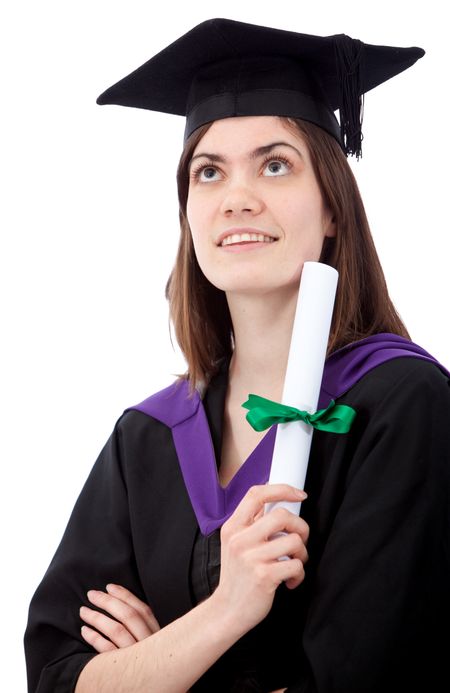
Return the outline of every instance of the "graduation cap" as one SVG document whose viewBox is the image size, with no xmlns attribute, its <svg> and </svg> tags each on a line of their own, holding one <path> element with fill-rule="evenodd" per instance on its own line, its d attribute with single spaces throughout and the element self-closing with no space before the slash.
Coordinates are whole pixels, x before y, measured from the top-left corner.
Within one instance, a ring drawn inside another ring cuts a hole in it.
<svg viewBox="0 0 450 693">
<path fill-rule="evenodd" d="M 97 104 L 117 104 L 186 116 L 185 140 L 201 125 L 216 120 L 236 116 L 273 115 L 299 118 L 314 123 L 336 138 L 347 155 L 361 156 L 363 103 L 363 94 L 413 65 L 425 53 L 420 47 L 405 48 L 371 45 L 342 34 L 325 37 L 303 34 L 224 19 L 216 18 L 201 23 L 161 51 L 140 67 L 98 96 Z M 339 111 L 339 122 L 335 116 L 334 111 Z"/>
</svg>

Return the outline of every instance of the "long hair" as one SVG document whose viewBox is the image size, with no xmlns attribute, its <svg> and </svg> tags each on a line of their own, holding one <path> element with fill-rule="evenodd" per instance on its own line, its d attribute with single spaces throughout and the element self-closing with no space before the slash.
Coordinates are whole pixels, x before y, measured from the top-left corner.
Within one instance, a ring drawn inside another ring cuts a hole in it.
<svg viewBox="0 0 450 693">
<path fill-rule="evenodd" d="M 335 237 L 325 238 L 320 261 L 333 266 L 339 273 L 339 280 L 328 346 L 328 354 L 350 343 L 380 332 L 391 332 L 409 339 L 408 332 L 390 300 L 383 271 L 375 247 L 357 184 L 346 158 L 338 143 L 322 129 L 306 121 L 290 118 L 281 118 L 284 124 L 305 141 L 309 151 L 314 172 L 326 206 L 330 210 L 336 229 Z M 207 124 L 195 131 L 187 141 L 179 163 L 177 175 L 181 234 L 175 265 L 167 283 L 166 292 L 170 307 L 170 315 L 177 340 L 188 364 L 187 376 L 193 385 L 207 382 L 215 373 L 222 359 L 231 357 L 233 347 L 233 329 L 225 293 L 212 285 L 200 269 L 196 258 L 186 212 L 189 184 L 189 164 L 197 145 L 212 124 Z"/>
</svg>

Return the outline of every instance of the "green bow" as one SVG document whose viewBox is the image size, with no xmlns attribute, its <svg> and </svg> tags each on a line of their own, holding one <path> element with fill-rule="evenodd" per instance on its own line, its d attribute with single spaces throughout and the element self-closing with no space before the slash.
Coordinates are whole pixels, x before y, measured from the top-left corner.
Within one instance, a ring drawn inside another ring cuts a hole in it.
<svg viewBox="0 0 450 693">
<path fill-rule="evenodd" d="M 335 433 L 347 433 L 350 429 L 356 414 L 354 409 L 346 405 L 337 404 L 332 400 L 326 409 L 322 409 L 312 414 L 253 394 L 249 394 L 248 400 L 241 406 L 249 410 L 246 417 L 251 426 L 257 431 L 265 430 L 274 424 L 301 420 L 319 430 Z"/>
</svg>

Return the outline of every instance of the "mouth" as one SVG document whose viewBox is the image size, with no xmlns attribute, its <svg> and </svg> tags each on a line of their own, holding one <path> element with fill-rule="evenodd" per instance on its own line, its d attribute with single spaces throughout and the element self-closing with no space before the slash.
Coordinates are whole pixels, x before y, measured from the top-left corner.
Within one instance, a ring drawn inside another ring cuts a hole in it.
<svg viewBox="0 0 450 693">
<path fill-rule="evenodd" d="M 219 239 L 218 244 L 221 247 L 225 247 L 237 245 L 242 245 L 258 243 L 259 244 L 263 243 L 267 244 L 275 242 L 277 238 L 268 234 L 254 231 L 248 231 L 234 232 L 232 231 L 222 235 Z"/>
</svg>

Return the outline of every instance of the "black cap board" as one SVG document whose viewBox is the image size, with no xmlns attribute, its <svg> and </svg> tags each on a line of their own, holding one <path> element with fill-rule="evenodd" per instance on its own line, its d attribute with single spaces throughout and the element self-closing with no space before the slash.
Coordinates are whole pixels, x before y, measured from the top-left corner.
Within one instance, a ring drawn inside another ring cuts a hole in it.
<svg viewBox="0 0 450 693">
<path fill-rule="evenodd" d="M 324 37 L 304 34 L 224 19 L 216 18 L 199 24 L 100 95 L 97 104 L 116 104 L 186 116 L 185 140 L 201 125 L 219 119 L 236 116 L 275 115 L 300 118 L 315 123 L 336 138 L 347 155 L 361 156 L 363 97 L 365 93 L 408 68 L 424 55 L 424 50 L 416 47 L 406 48 L 372 45 L 342 34 Z M 339 110 L 339 122 L 334 114 Z"/>
</svg>

